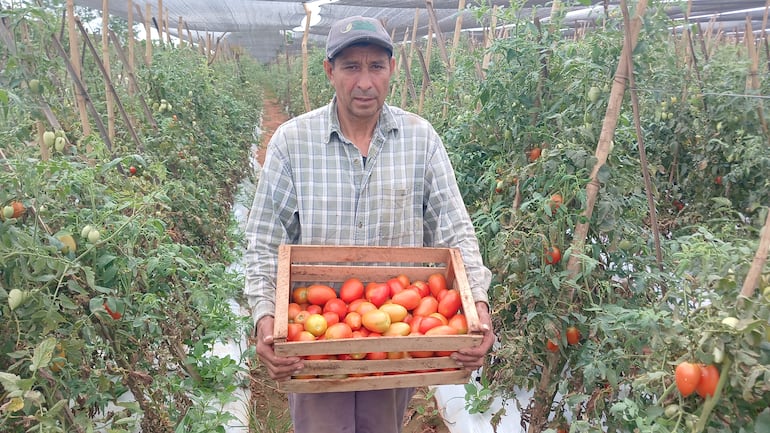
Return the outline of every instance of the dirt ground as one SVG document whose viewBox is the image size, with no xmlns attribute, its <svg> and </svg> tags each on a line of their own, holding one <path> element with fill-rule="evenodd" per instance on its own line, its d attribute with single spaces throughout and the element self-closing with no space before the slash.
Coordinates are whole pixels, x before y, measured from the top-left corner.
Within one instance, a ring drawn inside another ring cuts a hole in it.
<svg viewBox="0 0 770 433">
<path fill-rule="evenodd" d="M 251 400 L 250 404 L 251 414 L 250 433 L 293 433 L 287 405 L 287 396 L 277 389 L 275 383 L 267 374 L 263 367 L 258 364 L 251 367 Z M 405 415 L 403 433 L 449 433 L 449 430 L 441 417 L 435 400 L 430 394 L 428 388 L 419 388 L 416 393 Z M 276 100 L 268 97 L 264 102 L 264 110 L 261 128 L 263 132 L 262 140 L 258 149 L 257 159 L 260 164 L 264 163 L 265 149 L 266 145 L 275 129 L 288 118 L 285 112 Z"/>
</svg>

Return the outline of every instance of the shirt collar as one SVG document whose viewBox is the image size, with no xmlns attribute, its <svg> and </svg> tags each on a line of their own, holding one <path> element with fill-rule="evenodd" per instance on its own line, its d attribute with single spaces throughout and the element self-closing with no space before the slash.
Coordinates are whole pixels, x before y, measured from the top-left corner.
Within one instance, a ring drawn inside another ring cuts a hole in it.
<svg viewBox="0 0 770 433">
<path fill-rule="evenodd" d="M 337 98 L 335 94 L 329 106 L 327 113 L 328 119 L 328 128 L 325 134 L 325 139 L 327 145 L 330 141 L 334 133 L 339 137 L 342 137 L 341 129 L 337 112 Z M 389 105 L 385 103 L 380 113 L 377 127 L 382 135 L 385 136 L 391 131 L 396 131 L 399 129 L 392 111 Z"/>
</svg>

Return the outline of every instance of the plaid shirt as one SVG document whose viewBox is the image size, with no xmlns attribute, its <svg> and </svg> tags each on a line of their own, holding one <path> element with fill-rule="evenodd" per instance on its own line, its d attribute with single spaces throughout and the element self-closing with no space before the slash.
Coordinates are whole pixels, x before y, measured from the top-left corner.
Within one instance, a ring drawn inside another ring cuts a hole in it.
<svg viewBox="0 0 770 433">
<path fill-rule="evenodd" d="M 487 290 L 491 281 L 491 272 L 483 264 L 473 226 L 462 199 L 447 152 L 439 136 L 425 119 L 395 107 L 383 106 L 365 163 L 358 149 L 342 135 L 337 115 L 335 98 L 330 104 L 287 121 L 276 130 L 270 141 L 246 228 L 247 249 L 245 254 L 246 276 L 245 291 L 255 324 L 262 316 L 274 314 L 275 282 L 277 271 L 277 251 L 280 244 L 456 247 L 461 250 L 474 300 L 488 302 Z"/>
</svg>

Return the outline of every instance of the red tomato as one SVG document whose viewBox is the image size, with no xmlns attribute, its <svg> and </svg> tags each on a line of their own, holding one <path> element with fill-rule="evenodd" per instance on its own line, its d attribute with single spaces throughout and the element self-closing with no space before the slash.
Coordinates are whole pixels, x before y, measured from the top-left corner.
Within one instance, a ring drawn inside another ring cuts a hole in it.
<svg viewBox="0 0 770 433">
<path fill-rule="evenodd" d="M 419 292 L 422 298 L 431 294 L 430 288 L 426 282 L 417 280 L 413 283 L 412 284 L 407 286 L 415 289 Z"/>
<path fill-rule="evenodd" d="M 326 320 L 328 325 L 330 325 L 335 324 L 340 322 L 340 316 L 336 313 L 331 311 L 327 311 L 322 313 L 322 315 Z"/>
<path fill-rule="evenodd" d="M 411 328 L 411 332 L 414 333 L 419 333 L 419 328 L 420 330 L 421 323 L 424 318 L 424 316 L 413 316 L 409 323 Z"/>
<path fill-rule="evenodd" d="M 415 290 L 411 289 L 404 289 L 399 292 L 395 294 L 391 297 L 392 302 L 404 306 L 408 310 L 412 310 L 416 308 L 420 303 L 421 298 L 419 293 Z"/>
<path fill-rule="evenodd" d="M 129 171 L 131 175 L 135 175 L 137 172 L 137 168 L 134 166 L 130 166 L 129 169 Z"/>
<path fill-rule="evenodd" d="M 358 299 L 363 298 L 364 292 L 364 287 L 363 283 L 360 279 L 354 278 L 350 278 L 343 283 L 340 290 L 339 298 L 345 302 L 350 303 Z"/>
<path fill-rule="evenodd" d="M 553 340 L 552 339 L 548 339 L 547 342 L 546 347 L 548 351 L 553 352 L 558 352 L 559 348 L 557 343 Z"/>
<path fill-rule="evenodd" d="M 424 297 L 420 299 L 418 306 L 413 309 L 412 314 L 418 316 L 427 316 L 438 311 L 438 307 L 439 303 L 437 299 L 430 295 Z"/>
<path fill-rule="evenodd" d="M 389 287 L 390 291 L 390 295 L 391 297 L 400 292 L 404 290 L 406 287 L 402 282 L 400 279 L 394 277 L 386 281 L 386 285 Z"/>
<path fill-rule="evenodd" d="M 309 304 L 306 308 L 306 310 L 312 314 L 320 314 L 324 311 L 323 310 L 321 305 Z"/>
<path fill-rule="evenodd" d="M 389 298 L 390 292 L 390 288 L 386 284 L 382 283 L 378 283 L 369 286 L 366 288 L 365 295 L 366 299 L 373 304 L 378 308 Z"/>
<path fill-rule="evenodd" d="M 431 329 L 435 327 L 442 326 L 444 325 L 440 319 L 436 317 L 432 316 L 423 317 L 418 326 L 418 332 L 425 334 Z"/>
<path fill-rule="evenodd" d="M 545 258 L 545 263 L 549 265 L 556 264 L 560 262 L 562 256 L 558 247 L 552 246 L 546 251 Z"/>
<path fill-rule="evenodd" d="M 697 394 L 703 398 L 707 396 L 714 396 L 715 391 L 720 378 L 720 373 L 716 366 L 712 365 L 701 365 L 700 370 L 701 376 L 696 388 Z"/>
<path fill-rule="evenodd" d="M 107 302 L 103 302 L 103 306 L 107 312 L 112 318 L 114 320 L 119 320 L 122 316 L 122 314 L 118 311 L 114 311 L 110 309 Z"/>
<path fill-rule="evenodd" d="M 427 283 L 430 289 L 431 294 L 438 299 L 438 294 L 443 290 L 447 290 L 447 284 L 446 279 L 444 275 L 440 273 L 433 273 L 428 278 Z"/>
<path fill-rule="evenodd" d="M 330 312 L 335 313 L 340 321 L 344 320 L 345 317 L 348 311 L 348 307 L 347 303 L 343 300 L 339 298 L 332 298 L 325 303 L 323 307 L 323 313 Z"/>
<path fill-rule="evenodd" d="M 581 336 L 580 332 L 576 327 L 572 326 L 567 328 L 566 332 L 567 340 L 568 344 L 573 345 L 578 344 L 580 340 Z"/>
<path fill-rule="evenodd" d="M 452 289 L 447 291 L 439 301 L 438 306 L 438 312 L 444 316 L 450 318 L 456 314 L 459 310 L 461 306 L 461 296 L 459 291 L 455 289 Z"/>
<path fill-rule="evenodd" d="M 304 325 L 300 323 L 289 323 L 287 331 L 287 341 L 298 341 L 299 332 L 300 333 L 304 331 Z"/>
<path fill-rule="evenodd" d="M 701 369 L 698 364 L 687 362 L 682 362 L 675 368 L 675 381 L 678 389 L 682 396 L 686 397 L 692 394 L 696 389 L 701 378 Z"/>
<path fill-rule="evenodd" d="M 329 300 L 337 297 L 335 290 L 331 287 L 327 285 L 318 284 L 314 284 L 307 287 L 307 301 L 311 304 L 322 306 Z"/>
</svg>

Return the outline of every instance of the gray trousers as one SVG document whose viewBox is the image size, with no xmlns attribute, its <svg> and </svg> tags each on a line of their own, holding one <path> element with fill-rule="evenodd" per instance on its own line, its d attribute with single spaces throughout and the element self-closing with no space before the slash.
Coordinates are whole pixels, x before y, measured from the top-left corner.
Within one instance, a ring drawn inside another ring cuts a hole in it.
<svg viewBox="0 0 770 433">
<path fill-rule="evenodd" d="M 294 427 L 294 433 L 400 433 L 402 429 L 404 414 L 414 392 L 414 388 L 401 388 L 384 390 L 304 394 L 292 393 L 288 395 L 289 407 Z"/>
</svg>

